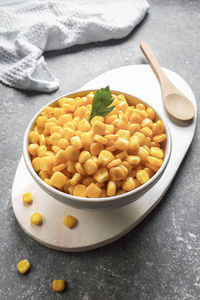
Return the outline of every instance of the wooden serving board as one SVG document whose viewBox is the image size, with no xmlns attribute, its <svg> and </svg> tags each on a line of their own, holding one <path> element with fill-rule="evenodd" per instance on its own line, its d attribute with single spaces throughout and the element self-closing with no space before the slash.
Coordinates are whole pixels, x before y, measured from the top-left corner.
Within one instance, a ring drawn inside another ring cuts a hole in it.
<svg viewBox="0 0 200 300">
<path fill-rule="evenodd" d="M 109 85 L 111 89 L 122 91 L 133 95 L 145 101 L 157 109 L 158 113 L 165 116 L 171 132 L 172 138 L 172 153 L 168 164 L 161 178 L 146 194 L 136 201 L 124 207 L 116 209 L 100 210 L 82 210 L 70 207 L 56 200 L 43 191 L 33 180 L 26 167 L 23 158 L 20 160 L 13 183 L 12 198 L 13 210 L 20 225 L 25 232 L 34 239 L 45 246 L 59 250 L 72 252 L 85 251 L 100 247 L 116 240 L 131 230 L 148 215 L 159 202 L 169 187 L 191 143 L 194 134 L 196 121 L 196 113 L 193 122 L 182 125 L 173 123 L 169 118 L 163 108 L 159 83 L 148 65 L 134 65 L 116 69 L 103 74 L 86 84 L 81 90 L 90 89 L 96 89 Z M 167 69 L 164 69 L 170 80 L 191 100 L 194 105 L 196 111 L 196 104 L 194 96 L 188 84 L 177 74 Z M 65 227 L 62 223 L 63 218 L 69 214 L 77 218 L 78 222 L 77 226 L 71 230 Z M 43 215 L 44 219 L 42 226 L 31 225 L 30 220 L 30 216 L 35 212 L 39 212 Z M 23 205 L 22 196 L 24 192 L 32 192 L 34 200 L 32 205 Z"/>
</svg>

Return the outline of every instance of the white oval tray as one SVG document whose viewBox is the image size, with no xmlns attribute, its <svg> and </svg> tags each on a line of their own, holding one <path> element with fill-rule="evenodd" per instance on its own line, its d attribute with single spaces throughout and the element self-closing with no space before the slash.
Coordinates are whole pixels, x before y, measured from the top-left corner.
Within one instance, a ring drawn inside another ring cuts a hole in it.
<svg viewBox="0 0 200 300">
<path fill-rule="evenodd" d="M 175 124 L 171 121 L 164 110 L 161 97 L 160 87 L 154 74 L 148 65 L 134 65 L 116 69 L 103 74 L 91 81 L 80 89 L 96 89 L 109 85 L 111 89 L 116 90 L 123 91 L 142 99 L 157 109 L 159 113 L 164 115 L 168 122 L 172 137 L 172 153 L 168 165 L 159 181 L 142 197 L 128 206 L 117 209 L 109 210 L 94 211 L 81 210 L 67 206 L 59 202 L 47 194 L 34 182 L 25 165 L 22 157 L 20 160 L 13 183 L 12 194 L 12 202 L 15 215 L 21 227 L 27 234 L 40 243 L 48 247 L 59 250 L 72 252 L 85 251 L 100 247 L 116 240 L 131 230 L 148 215 L 159 202 L 169 187 L 191 143 L 194 134 L 196 122 L 196 114 L 192 122 L 183 127 Z M 165 68 L 164 70 L 169 78 L 193 103 L 196 111 L 196 104 L 194 96 L 188 84 L 177 74 Z M 63 218 L 69 214 L 77 218 L 78 222 L 77 226 L 71 230 L 65 227 L 62 223 Z M 40 212 L 44 218 L 44 222 L 42 226 L 31 225 L 30 220 L 30 216 L 35 212 Z M 22 201 L 22 195 L 26 192 L 32 192 L 34 200 L 32 205 L 24 205 Z"/>
</svg>

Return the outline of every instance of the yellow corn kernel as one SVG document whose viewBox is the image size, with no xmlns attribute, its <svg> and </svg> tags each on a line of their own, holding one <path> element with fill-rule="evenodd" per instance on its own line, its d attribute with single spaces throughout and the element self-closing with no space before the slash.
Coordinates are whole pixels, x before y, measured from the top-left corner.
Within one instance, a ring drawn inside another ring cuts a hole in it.
<svg viewBox="0 0 200 300">
<path fill-rule="evenodd" d="M 86 132 L 90 130 L 91 128 L 91 126 L 89 122 L 85 119 L 84 119 L 79 122 L 77 127 L 79 131 L 80 130 L 82 132 Z"/>
<path fill-rule="evenodd" d="M 127 177 L 129 172 L 128 168 L 123 164 L 128 162 L 123 162 L 120 166 L 120 168 L 122 168 L 124 174 L 124 178 L 126 178 Z"/>
<path fill-rule="evenodd" d="M 96 134 L 100 135 L 104 135 L 106 129 L 106 125 L 103 123 L 97 120 L 92 126 L 92 131 Z"/>
<path fill-rule="evenodd" d="M 140 124 L 142 122 L 142 118 L 139 114 L 135 113 L 134 113 L 129 117 L 129 121 L 132 123 L 136 123 Z"/>
<path fill-rule="evenodd" d="M 50 180 L 53 185 L 59 189 L 63 187 L 64 185 L 65 183 L 66 185 L 67 178 L 63 173 L 59 172 L 54 172 L 56 173 L 52 173 L 54 174 L 52 175 Z"/>
<path fill-rule="evenodd" d="M 125 178 L 125 173 L 122 167 L 121 166 L 118 166 L 110 168 L 110 175 L 112 180 L 115 181 L 121 180 Z"/>
<path fill-rule="evenodd" d="M 47 149 L 48 148 L 44 145 L 42 145 L 37 148 L 38 157 L 40 157 L 45 156 Z"/>
<path fill-rule="evenodd" d="M 54 133 L 50 135 L 49 140 L 52 145 L 57 145 L 59 140 L 63 137 L 62 136 L 60 133 Z"/>
<path fill-rule="evenodd" d="M 33 156 L 37 156 L 38 152 L 38 146 L 39 148 L 38 144 L 29 144 L 28 146 L 28 150 L 29 154 L 31 154 Z"/>
<path fill-rule="evenodd" d="M 81 175 L 85 175 L 85 171 L 81 163 L 77 162 L 75 165 L 75 168 L 77 172 Z"/>
<path fill-rule="evenodd" d="M 163 120 L 158 120 L 156 123 L 156 128 L 157 134 L 162 134 L 163 133 L 165 129 L 164 124 L 162 121 Z"/>
<path fill-rule="evenodd" d="M 38 172 L 40 169 L 40 158 L 39 157 L 35 157 L 32 161 L 32 165 L 35 171 Z"/>
<path fill-rule="evenodd" d="M 125 159 L 128 155 L 127 151 L 123 151 L 115 155 L 116 160 L 117 159 L 121 159 L 121 160 Z"/>
<path fill-rule="evenodd" d="M 106 145 L 105 144 L 107 143 L 107 139 L 104 137 L 100 135 L 95 134 L 93 140 L 98 143 Z"/>
<path fill-rule="evenodd" d="M 45 145 L 46 141 L 45 137 L 42 133 L 40 136 L 39 134 L 39 143 L 40 147 L 41 145 Z"/>
<path fill-rule="evenodd" d="M 137 103 L 136 106 L 137 109 L 142 110 L 146 110 L 146 109 L 145 105 L 141 103 Z"/>
<path fill-rule="evenodd" d="M 133 136 L 130 138 L 129 147 L 130 150 L 135 150 L 139 148 L 139 137 L 134 135 L 135 136 Z"/>
<path fill-rule="evenodd" d="M 82 180 L 82 184 L 86 186 L 86 187 L 90 185 L 91 183 L 95 183 L 95 181 L 93 177 L 86 177 Z"/>
<path fill-rule="evenodd" d="M 160 168 L 156 166 L 151 164 L 147 161 L 146 160 L 145 165 L 146 167 L 152 170 L 156 173 L 159 169 Z"/>
<path fill-rule="evenodd" d="M 148 137 L 152 136 L 153 132 L 152 131 L 149 127 L 144 127 L 139 131 L 142 133 L 147 137 Z"/>
<path fill-rule="evenodd" d="M 65 163 L 62 163 L 54 167 L 53 168 L 52 170 L 54 173 L 58 171 L 59 172 L 60 172 L 65 169 L 66 165 Z"/>
<path fill-rule="evenodd" d="M 70 104 L 65 103 L 64 102 L 63 107 L 65 113 L 72 112 L 76 111 L 75 110 L 75 106 L 74 106 Z"/>
<path fill-rule="evenodd" d="M 94 156 L 99 155 L 99 154 L 104 148 L 103 144 L 99 143 L 92 143 L 90 146 L 90 153 Z"/>
<path fill-rule="evenodd" d="M 29 270 L 31 266 L 30 262 L 26 259 L 23 260 L 19 262 L 18 261 L 17 267 L 17 271 L 18 269 L 19 273 L 24 274 Z"/>
<path fill-rule="evenodd" d="M 149 147 L 151 146 L 151 138 L 150 137 L 146 137 L 144 142 L 144 146 L 145 145 Z"/>
<path fill-rule="evenodd" d="M 63 114 L 65 115 L 61 115 L 58 119 L 58 121 L 59 125 L 63 126 L 65 124 L 72 121 L 72 115 L 70 114 Z"/>
<path fill-rule="evenodd" d="M 117 158 L 119 159 L 115 159 L 113 160 L 109 163 L 108 163 L 106 167 L 109 168 L 111 168 L 117 166 L 121 164 L 121 159 Z"/>
<path fill-rule="evenodd" d="M 116 193 L 116 185 L 115 181 L 109 181 L 107 185 L 107 196 L 114 196 Z"/>
<path fill-rule="evenodd" d="M 135 108 L 135 113 L 139 114 L 142 118 L 143 119 L 147 118 L 148 116 L 147 112 L 144 110 L 142 110 Z"/>
<path fill-rule="evenodd" d="M 81 179 L 81 175 L 79 173 L 75 173 L 70 181 L 70 184 L 74 186 L 78 184 Z M 74 194 L 74 189 L 73 192 Z"/>
<path fill-rule="evenodd" d="M 118 136 L 115 134 L 108 134 L 104 136 L 107 140 L 108 141 L 113 141 L 117 140 Z"/>
<path fill-rule="evenodd" d="M 154 175 L 154 171 L 151 169 L 146 167 L 147 168 L 144 168 L 145 172 L 146 170 L 147 172 L 148 173 L 150 178 Z"/>
<path fill-rule="evenodd" d="M 141 128 L 139 124 L 135 123 L 133 124 L 131 124 L 129 128 L 130 133 L 131 137 L 135 132 L 139 132 L 140 128 Z"/>
<path fill-rule="evenodd" d="M 71 184 L 68 188 L 68 193 L 72 195 L 73 195 L 74 186 L 71 186 Z"/>
<path fill-rule="evenodd" d="M 127 177 L 122 183 L 122 189 L 125 191 L 130 191 L 134 189 L 135 189 L 136 185 L 135 186 L 135 182 L 133 178 L 134 177 Z"/>
<path fill-rule="evenodd" d="M 66 156 L 66 160 L 77 161 L 79 156 L 79 151 L 72 146 L 68 146 L 65 151 Z"/>
<path fill-rule="evenodd" d="M 148 157 L 149 155 L 149 151 L 148 153 L 147 149 L 144 148 L 146 147 L 141 146 L 140 148 L 139 146 L 138 155 L 139 156 L 141 160 L 146 160 Z"/>
<path fill-rule="evenodd" d="M 73 136 L 70 141 L 72 146 L 76 149 L 78 150 L 82 148 L 83 146 L 83 144 L 81 138 L 78 136 Z"/>
<path fill-rule="evenodd" d="M 65 138 L 61 138 L 58 142 L 57 144 L 58 146 L 59 147 L 64 150 L 65 150 L 68 145 L 69 147 L 69 143 Z"/>
<path fill-rule="evenodd" d="M 129 147 L 129 141 L 127 139 L 119 137 L 115 142 L 114 144 L 117 149 L 123 151 L 127 150 Z"/>
<path fill-rule="evenodd" d="M 124 112 L 125 112 L 128 107 L 128 105 L 126 101 L 120 101 L 120 102 L 117 106 L 118 110 L 120 110 Z"/>
<path fill-rule="evenodd" d="M 110 125 L 111 124 L 116 120 L 118 119 L 118 116 L 115 114 L 112 115 L 110 114 L 106 116 L 104 120 L 105 120 L 105 123 Z"/>
<path fill-rule="evenodd" d="M 130 131 L 121 129 L 117 131 L 117 135 L 120 137 L 125 139 L 129 139 L 130 135 Z"/>
<path fill-rule="evenodd" d="M 75 167 L 76 163 L 73 161 L 67 161 L 66 164 L 66 168 L 68 173 L 70 173 L 74 174 L 76 172 L 76 168 Z"/>
<path fill-rule="evenodd" d="M 122 114 L 119 116 L 119 122 L 118 126 L 120 129 L 127 130 L 128 128 L 128 119 L 126 115 Z"/>
<path fill-rule="evenodd" d="M 67 215 L 63 220 L 63 224 L 70 229 L 72 229 L 77 223 L 77 219 L 71 215 Z"/>
<path fill-rule="evenodd" d="M 153 125 L 153 121 L 149 118 L 146 118 L 142 120 L 141 125 L 142 129 L 144 127 L 147 127 L 151 129 Z"/>
<path fill-rule="evenodd" d="M 112 153 L 106 150 L 102 150 L 99 154 L 98 159 L 99 163 L 104 166 L 106 166 L 110 161 L 114 160 L 114 157 Z"/>
<path fill-rule="evenodd" d="M 63 128 L 63 137 L 64 137 L 68 140 L 70 140 L 74 135 L 74 129 L 71 128 L 66 126 L 66 127 Z"/>
<path fill-rule="evenodd" d="M 49 186 L 54 187 L 50 180 L 51 179 L 46 178 L 45 177 L 44 182 L 48 184 Z"/>
<path fill-rule="evenodd" d="M 155 112 L 152 108 L 148 107 L 146 111 L 148 115 L 149 118 L 153 121 L 155 117 Z"/>
<path fill-rule="evenodd" d="M 105 147 L 105 151 L 106 150 L 110 152 L 113 152 L 117 150 L 115 146 L 114 145 L 112 146 Z"/>
<path fill-rule="evenodd" d="M 82 197 L 86 197 L 86 186 L 82 184 L 78 184 L 74 186 L 73 193 L 74 196 Z"/>
<path fill-rule="evenodd" d="M 92 126 L 96 121 L 104 122 L 104 118 L 101 116 L 94 116 L 90 122 Z"/>
<path fill-rule="evenodd" d="M 101 195 L 101 190 L 102 192 L 101 188 L 99 188 L 96 184 L 92 183 L 86 188 L 86 193 L 87 197 L 92 198 L 99 198 Z"/>
<path fill-rule="evenodd" d="M 147 171 L 145 170 L 138 170 L 136 174 L 136 178 L 138 179 L 141 184 L 143 184 L 149 180 L 149 175 Z"/>
<path fill-rule="evenodd" d="M 24 193 L 23 196 L 23 202 L 27 204 L 31 204 L 33 200 L 32 193 L 30 192 L 26 192 L 28 193 Z"/>
<path fill-rule="evenodd" d="M 74 119 L 72 121 L 65 123 L 63 127 L 66 128 L 67 127 L 73 130 L 74 132 L 76 128 L 76 123 Z"/>
<path fill-rule="evenodd" d="M 134 135 L 134 137 L 138 137 L 139 143 L 139 145 L 143 145 L 145 141 L 145 135 L 144 134 L 140 132 L 136 132 Z"/>
<path fill-rule="evenodd" d="M 43 180 L 46 178 L 48 178 L 48 172 L 45 170 L 41 170 L 39 173 L 40 178 Z"/>
<path fill-rule="evenodd" d="M 94 178 L 98 183 L 102 183 L 108 180 L 109 178 L 109 174 L 107 168 L 103 167 L 101 168 L 99 168 L 96 173 L 95 173 L 93 177 L 94 177 Z"/>
<path fill-rule="evenodd" d="M 30 218 L 31 223 L 37 225 L 41 225 L 43 221 L 42 215 L 39 213 L 37 212 L 33 214 Z"/>
<path fill-rule="evenodd" d="M 30 131 L 28 136 L 29 142 L 33 144 L 37 144 L 39 140 L 39 133 L 35 131 Z"/>
<path fill-rule="evenodd" d="M 161 149 L 157 147 L 151 147 L 150 150 L 150 154 L 155 157 L 160 159 L 164 157 L 164 151 Z"/>
<path fill-rule="evenodd" d="M 54 117 L 50 118 L 49 118 L 47 122 L 53 122 L 55 126 L 56 123 L 57 125 L 57 119 Z"/>
<path fill-rule="evenodd" d="M 60 133 L 62 135 L 63 130 L 61 126 L 55 125 L 57 126 L 53 125 L 55 126 L 52 126 L 50 132 L 51 134 L 56 133 Z"/>
<path fill-rule="evenodd" d="M 67 158 L 66 151 L 65 151 L 61 149 L 61 150 L 58 151 L 55 155 L 55 161 L 57 164 L 64 163 L 66 162 Z"/>
<path fill-rule="evenodd" d="M 54 153 L 56 153 L 62 149 L 58 146 L 57 145 L 53 145 L 52 148 L 51 148 Z"/>
<path fill-rule="evenodd" d="M 147 161 L 151 164 L 156 166 L 159 167 L 162 165 L 163 161 L 162 159 L 157 158 L 153 156 L 148 156 Z"/>
<path fill-rule="evenodd" d="M 46 121 L 47 123 L 48 118 L 44 116 L 39 116 L 36 120 L 36 124 L 38 128 L 43 129 L 44 129 L 45 125 Z"/>
<path fill-rule="evenodd" d="M 88 160 L 84 162 L 84 168 L 85 172 L 89 175 L 91 175 L 95 173 L 96 173 L 98 167 L 96 162 L 90 158 L 89 160 L 88 158 Z"/>
<path fill-rule="evenodd" d="M 160 143 L 166 140 L 167 137 L 166 134 L 159 134 L 161 135 L 157 135 L 153 137 L 153 141 L 157 143 Z"/>
<path fill-rule="evenodd" d="M 106 126 L 105 135 L 113 134 L 114 130 L 115 129 L 113 125 L 109 125 L 107 124 Z"/>
<path fill-rule="evenodd" d="M 78 161 L 81 163 L 83 163 L 87 160 L 91 158 L 91 155 L 89 151 L 85 151 L 85 150 L 81 152 L 78 158 Z"/>
<path fill-rule="evenodd" d="M 160 144 L 155 142 L 151 142 L 150 145 L 151 147 L 155 147 L 160 148 Z"/>
<path fill-rule="evenodd" d="M 84 146 L 90 146 L 93 142 L 93 133 L 91 132 L 83 132 L 81 135 L 81 139 Z"/>
<path fill-rule="evenodd" d="M 52 285 L 52 289 L 56 292 L 63 292 L 65 290 L 65 286 L 66 286 L 65 280 L 60 279 L 58 280 L 53 280 Z"/>
<path fill-rule="evenodd" d="M 140 156 L 132 155 L 130 155 L 126 157 L 126 160 L 129 164 L 134 165 L 141 163 L 140 162 Z"/>
</svg>

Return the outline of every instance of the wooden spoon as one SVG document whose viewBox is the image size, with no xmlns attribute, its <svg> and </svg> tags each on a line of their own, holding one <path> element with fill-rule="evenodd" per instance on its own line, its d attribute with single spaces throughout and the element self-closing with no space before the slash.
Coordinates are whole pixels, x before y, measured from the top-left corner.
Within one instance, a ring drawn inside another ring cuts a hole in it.
<svg viewBox="0 0 200 300">
<path fill-rule="evenodd" d="M 165 108 L 169 114 L 173 116 L 175 118 L 182 121 L 186 121 L 191 120 L 194 116 L 194 107 L 187 97 L 177 89 L 167 77 L 163 71 L 162 70 L 149 44 L 143 41 L 142 43 L 141 41 L 140 47 L 149 63 L 151 67 L 158 79 L 161 87 L 162 92 L 162 96 Z"/>
</svg>

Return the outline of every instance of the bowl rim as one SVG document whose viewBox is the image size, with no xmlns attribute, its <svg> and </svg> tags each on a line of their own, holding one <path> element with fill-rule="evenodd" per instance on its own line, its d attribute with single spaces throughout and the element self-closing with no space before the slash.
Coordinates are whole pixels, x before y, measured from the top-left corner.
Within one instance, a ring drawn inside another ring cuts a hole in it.
<svg viewBox="0 0 200 300">
<path fill-rule="evenodd" d="M 88 203 L 89 205 L 97 203 L 109 203 L 114 202 L 118 199 L 124 198 L 128 198 L 129 196 L 133 196 L 139 192 L 146 189 L 149 186 L 159 177 L 166 167 L 168 163 L 171 154 L 172 144 L 172 140 L 170 131 L 166 120 L 162 113 L 158 113 L 156 109 L 150 105 L 145 101 L 131 94 L 126 93 L 121 91 L 111 90 L 111 93 L 123 94 L 126 98 L 126 95 L 130 97 L 134 97 L 138 101 L 143 103 L 149 107 L 153 108 L 156 114 L 163 122 L 165 126 L 165 130 L 167 135 L 167 140 L 165 149 L 167 149 L 164 158 L 163 163 L 158 171 L 144 184 L 140 186 L 133 190 L 117 195 L 108 197 L 96 198 L 79 197 L 65 193 L 52 187 L 43 181 L 33 168 L 28 150 L 28 135 L 36 119 L 40 114 L 43 111 L 44 107 L 52 105 L 60 99 L 64 97 L 71 97 L 76 96 L 77 98 L 79 94 L 83 94 L 87 95 L 90 92 L 94 92 L 98 89 L 91 89 L 87 90 L 80 90 L 73 92 L 68 93 L 61 96 L 49 102 L 38 111 L 31 120 L 28 125 L 25 132 L 23 142 L 23 157 L 26 165 L 29 172 L 32 176 L 35 181 L 42 187 L 44 191 L 48 190 L 51 195 L 54 194 L 56 200 L 60 200 L 57 198 L 62 198 L 62 202 L 69 204 L 67 200 L 72 200 L 78 203 Z"/>
</svg>

